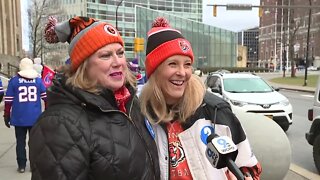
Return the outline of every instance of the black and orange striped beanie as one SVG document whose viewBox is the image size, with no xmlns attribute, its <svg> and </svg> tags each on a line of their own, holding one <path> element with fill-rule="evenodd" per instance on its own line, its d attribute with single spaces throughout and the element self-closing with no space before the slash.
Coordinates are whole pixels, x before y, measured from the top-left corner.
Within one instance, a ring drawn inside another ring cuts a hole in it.
<svg viewBox="0 0 320 180">
<path fill-rule="evenodd" d="M 152 27 L 149 31 L 147 35 L 148 37 L 147 41 L 145 66 L 147 78 L 151 77 L 150 76 L 160 64 L 168 58 L 174 55 L 182 55 L 189 56 L 193 63 L 194 57 L 192 49 L 190 42 L 183 37 L 180 31 L 170 27 L 169 22 L 163 17 L 158 17 L 153 21 Z"/>
</svg>

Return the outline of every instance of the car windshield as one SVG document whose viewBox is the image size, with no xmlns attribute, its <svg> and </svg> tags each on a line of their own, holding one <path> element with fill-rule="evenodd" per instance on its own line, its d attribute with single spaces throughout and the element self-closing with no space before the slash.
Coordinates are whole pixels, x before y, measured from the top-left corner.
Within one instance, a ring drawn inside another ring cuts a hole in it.
<svg viewBox="0 0 320 180">
<path fill-rule="evenodd" d="M 224 79 L 224 87 L 225 91 L 235 93 L 259 93 L 272 92 L 273 90 L 265 81 L 260 78 L 226 78 L 228 79 Z"/>
</svg>

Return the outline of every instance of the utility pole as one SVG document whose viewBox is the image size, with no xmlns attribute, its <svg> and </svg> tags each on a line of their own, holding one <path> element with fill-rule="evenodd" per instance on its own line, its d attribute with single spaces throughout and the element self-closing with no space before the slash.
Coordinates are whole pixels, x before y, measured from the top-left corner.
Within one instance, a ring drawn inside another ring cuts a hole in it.
<svg viewBox="0 0 320 180">
<path fill-rule="evenodd" d="M 305 73 L 304 82 L 303 86 L 307 86 L 307 71 L 309 70 L 307 70 L 309 63 L 309 59 L 308 61 L 309 55 L 309 47 L 310 31 L 310 27 L 311 19 L 312 11 L 310 7 L 309 10 L 308 24 L 307 35 L 307 42 L 306 53 L 305 68 Z M 311 5 L 311 0 L 309 0 L 309 4 L 311 8 L 312 3 Z"/>
<path fill-rule="evenodd" d="M 275 8 L 275 14 L 274 12 L 275 20 L 275 31 L 274 29 L 275 33 L 275 37 L 274 48 L 274 67 L 273 71 L 275 72 L 277 67 L 277 24 L 278 26 L 277 18 L 278 14 L 277 16 L 278 11 L 277 13 L 277 8 Z M 276 6 L 278 5 L 276 1 Z"/>
</svg>

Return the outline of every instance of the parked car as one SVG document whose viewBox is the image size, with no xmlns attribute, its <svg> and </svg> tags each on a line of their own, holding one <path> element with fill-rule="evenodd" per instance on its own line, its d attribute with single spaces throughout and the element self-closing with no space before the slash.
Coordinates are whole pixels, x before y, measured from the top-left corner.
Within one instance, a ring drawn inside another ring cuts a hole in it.
<svg viewBox="0 0 320 180">
<path fill-rule="evenodd" d="M 319 173 L 320 173 L 320 93 L 320 77 L 318 77 L 318 82 L 316 88 L 316 90 L 314 95 L 313 106 L 312 108 L 308 110 L 308 118 L 311 122 L 312 120 L 312 124 L 309 131 L 305 136 L 309 144 L 313 146 L 313 157 L 315 165 Z"/>
<path fill-rule="evenodd" d="M 233 112 L 242 111 L 252 113 L 256 113 L 261 114 L 268 117 L 273 120 L 286 132 L 292 123 L 292 107 L 288 99 L 277 91 L 280 89 L 275 89 L 269 85 L 260 77 L 256 75 L 248 73 L 210 73 L 207 77 L 205 83 L 209 91 L 226 100 L 231 105 Z"/>
<path fill-rule="evenodd" d="M 306 69 L 309 71 L 317 71 L 318 69 L 318 68 L 314 66 L 310 66 Z"/>
</svg>

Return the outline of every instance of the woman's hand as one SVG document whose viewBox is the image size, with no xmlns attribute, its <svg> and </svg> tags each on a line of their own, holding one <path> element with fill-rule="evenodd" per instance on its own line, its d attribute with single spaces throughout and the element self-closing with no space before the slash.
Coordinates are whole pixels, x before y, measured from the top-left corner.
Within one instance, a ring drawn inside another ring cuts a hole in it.
<svg viewBox="0 0 320 180">
<path fill-rule="evenodd" d="M 228 170 L 224 173 L 226 173 L 227 179 L 228 180 L 237 180 L 236 176 L 230 171 Z M 253 180 L 253 179 L 249 173 L 246 173 L 244 176 L 244 180 Z"/>
</svg>

